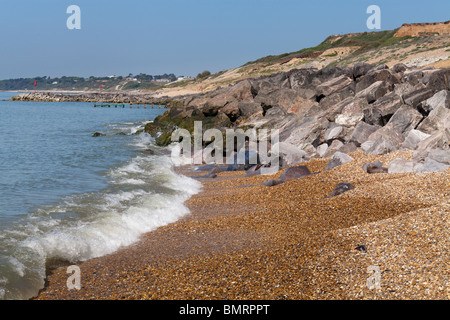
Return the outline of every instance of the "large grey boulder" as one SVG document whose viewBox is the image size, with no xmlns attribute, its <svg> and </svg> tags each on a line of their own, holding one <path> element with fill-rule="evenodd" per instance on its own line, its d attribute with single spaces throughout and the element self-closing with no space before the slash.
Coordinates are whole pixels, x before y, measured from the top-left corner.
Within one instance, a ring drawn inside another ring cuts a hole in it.
<svg viewBox="0 0 450 320">
<path fill-rule="evenodd" d="M 390 118 L 403 104 L 403 102 L 400 96 L 394 92 L 390 92 L 373 103 L 363 110 L 364 116 L 364 121 L 370 124 L 384 126 L 388 122 Z"/>
<path fill-rule="evenodd" d="M 400 149 L 404 141 L 404 136 L 400 133 L 390 124 L 389 124 L 371 134 L 368 139 L 365 143 L 369 142 L 373 142 L 370 146 L 366 151 L 366 153 L 372 153 L 378 155 L 384 154 Z"/>
<path fill-rule="evenodd" d="M 326 143 L 324 143 L 320 145 L 316 148 L 316 151 L 320 157 L 324 157 L 328 149 L 328 144 Z"/>
<path fill-rule="evenodd" d="M 402 145 L 402 148 L 413 150 L 415 150 L 420 142 L 430 137 L 430 134 L 425 133 L 419 130 L 413 129 L 411 130 L 410 130 L 405 139 Z"/>
<path fill-rule="evenodd" d="M 428 157 L 429 158 L 437 162 L 444 163 L 442 164 L 450 165 L 450 149 L 445 150 L 443 149 L 434 149 L 429 152 Z"/>
<path fill-rule="evenodd" d="M 353 142 L 358 146 L 359 146 L 367 140 L 371 134 L 381 128 L 380 126 L 376 125 L 371 125 L 363 121 L 360 121 L 356 126 L 351 135 L 349 139 L 349 142 Z"/>
<path fill-rule="evenodd" d="M 392 70 L 397 73 L 404 73 L 408 68 L 405 64 L 401 63 L 398 63 L 392 67 Z"/>
<path fill-rule="evenodd" d="M 385 82 L 381 81 L 377 81 L 371 85 L 367 88 L 357 93 L 356 93 L 355 97 L 358 98 L 365 98 L 369 104 L 374 102 L 389 92 L 389 87 Z"/>
<path fill-rule="evenodd" d="M 445 105 L 437 105 L 430 113 L 420 124 L 417 129 L 429 134 L 431 134 L 437 131 L 441 131 L 446 129 L 450 130 L 450 109 L 446 108 Z"/>
<path fill-rule="evenodd" d="M 325 169 L 325 170 L 329 170 L 348 162 L 352 161 L 355 159 L 350 156 L 344 153 L 338 151 L 333 154 L 333 155 L 330 159 Z"/>
<path fill-rule="evenodd" d="M 429 79 L 426 85 L 427 87 L 428 88 L 434 92 L 437 92 L 441 90 L 450 90 L 450 68 L 443 68 L 441 69 L 436 69 L 436 71 L 430 74 Z"/>
<path fill-rule="evenodd" d="M 309 160 L 309 156 L 305 151 L 298 148 L 298 147 L 286 142 L 280 142 L 273 145 L 271 150 L 278 150 L 278 154 L 280 158 L 281 164 L 283 167 L 292 165 L 299 164 L 308 160 Z"/>
<path fill-rule="evenodd" d="M 305 166 L 297 166 L 293 167 L 290 167 L 286 169 L 280 177 L 279 180 L 280 180 L 284 182 L 289 181 L 308 176 L 312 174 L 309 169 Z"/>
<path fill-rule="evenodd" d="M 399 144 L 384 137 L 379 137 L 372 145 L 367 151 L 366 153 L 371 153 L 377 155 L 379 155 L 386 154 L 399 149 L 400 145 Z"/>
<path fill-rule="evenodd" d="M 336 115 L 335 120 L 336 123 L 347 127 L 353 127 L 365 117 L 363 111 L 367 105 L 367 101 L 361 98 L 357 98 L 343 108 L 340 114 Z"/>
<path fill-rule="evenodd" d="M 384 82 L 393 89 L 395 84 L 401 83 L 401 76 L 394 72 L 388 69 L 380 69 L 376 68 L 371 70 L 365 75 L 361 77 L 357 80 L 355 88 L 355 92 L 359 92 L 367 88 L 375 82 L 380 81 Z"/>
<path fill-rule="evenodd" d="M 441 131 L 437 131 L 424 140 L 419 143 L 413 155 L 413 160 L 417 162 L 423 161 L 427 157 L 431 150 L 436 149 L 449 150 L 449 139 L 446 132 Z"/>
<path fill-rule="evenodd" d="M 434 95 L 430 98 L 423 102 L 421 106 L 421 109 L 428 114 L 435 109 L 440 107 L 444 107 L 448 109 L 450 109 L 450 91 L 446 90 L 441 90 Z"/>
<path fill-rule="evenodd" d="M 406 160 L 401 158 L 398 158 L 391 161 L 388 167 L 388 173 L 402 173 L 413 172 L 414 170 L 414 163 L 411 161 Z"/>
<path fill-rule="evenodd" d="M 415 165 L 414 170 L 415 171 L 419 173 L 438 172 L 447 170 L 450 166 L 450 165 L 436 161 L 429 157 L 427 157 L 423 163 L 419 163 Z"/>
<path fill-rule="evenodd" d="M 402 134 L 408 132 L 416 127 L 422 119 L 423 117 L 421 113 L 415 109 L 407 105 L 404 105 L 398 109 L 393 115 L 390 119 L 387 125 L 391 125 L 396 131 Z"/>
<path fill-rule="evenodd" d="M 374 68 L 374 66 L 370 64 L 363 62 L 358 62 L 353 65 L 352 74 L 354 79 L 356 79 L 364 75 Z"/>
<path fill-rule="evenodd" d="M 241 115 L 244 116 L 249 116 L 257 114 L 262 114 L 263 110 L 260 104 L 253 101 L 240 101 L 238 104 L 238 108 Z"/>
<path fill-rule="evenodd" d="M 298 146 L 303 143 L 309 143 L 315 145 L 319 145 L 321 141 L 320 140 L 322 133 L 328 126 L 328 120 L 324 118 L 319 119 L 316 117 L 305 119 L 301 124 L 291 131 L 289 137 L 285 141 L 285 142 Z"/>
<path fill-rule="evenodd" d="M 328 96 L 336 92 L 341 90 L 350 85 L 353 83 L 353 80 L 346 76 L 346 75 L 342 75 L 336 78 L 333 78 L 317 86 L 316 91 L 316 96 L 320 97 L 321 96 Z"/>
<path fill-rule="evenodd" d="M 332 140 L 337 139 L 342 136 L 340 135 L 343 133 L 344 129 L 343 127 L 334 123 L 330 123 L 330 124 L 327 130 L 325 131 L 324 138 L 325 141 L 329 141 Z"/>
<path fill-rule="evenodd" d="M 333 140 L 326 150 L 324 156 L 322 157 L 327 157 L 331 156 L 336 152 L 342 147 L 344 146 L 344 143 L 342 141 L 338 140 Z"/>
<path fill-rule="evenodd" d="M 404 103 L 416 109 L 420 107 L 420 103 L 430 98 L 434 95 L 434 91 L 426 87 L 424 87 L 420 88 L 420 84 L 419 84 L 412 90 L 408 93 L 407 93 L 402 96 Z"/>
</svg>

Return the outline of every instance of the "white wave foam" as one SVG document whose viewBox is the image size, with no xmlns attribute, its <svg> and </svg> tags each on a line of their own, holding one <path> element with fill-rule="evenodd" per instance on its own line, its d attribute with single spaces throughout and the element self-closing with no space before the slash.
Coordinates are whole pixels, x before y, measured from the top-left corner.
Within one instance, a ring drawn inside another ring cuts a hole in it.
<svg viewBox="0 0 450 320">
<path fill-rule="evenodd" d="M 123 180 L 122 180 L 118 182 L 115 183 L 120 184 L 125 184 L 138 185 L 142 185 L 147 183 L 143 180 L 139 179 L 125 179 Z"/>
<path fill-rule="evenodd" d="M 85 199 L 81 196 L 74 197 L 63 204 L 58 205 L 58 210 L 69 212 L 78 208 L 83 211 L 79 218 L 70 220 L 63 218 L 59 219 L 51 214 L 40 214 L 24 225 L 20 231 L 21 239 L 15 246 L 13 256 L 9 257 L 7 261 L 10 269 L 23 281 L 30 278 L 34 284 L 31 291 L 21 293 L 5 290 L 5 285 L 0 284 L 0 298 L 13 295 L 17 298 L 28 298 L 36 293 L 44 284 L 45 270 L 47 262 L 52 259 L 65 260 L 71 263 L 82 261 L 112 253 L 118 249 L 136 242 L 143 233 L 150 232 L 161 226 L 175 222 L 190 212 L 184 202 L 194 194 L 200 191 L 201 183 L 185 176 L 175 174 L 170 163 L 165 156 L 164 160 L 150 171 L 154 181 L 172 192 L 156 193 L 140 189 L 111 193 L 99 194 L 93 199 L 87 194 Z M 138 157 L 132 160 L 136 164 L 143 160 Z M 56 208 L 49 208 L 54 213 Z M 71 207 L 63 207 L 69 203 Z M 96 204 L 90 202 L 96 200 Z"/>
</svg>

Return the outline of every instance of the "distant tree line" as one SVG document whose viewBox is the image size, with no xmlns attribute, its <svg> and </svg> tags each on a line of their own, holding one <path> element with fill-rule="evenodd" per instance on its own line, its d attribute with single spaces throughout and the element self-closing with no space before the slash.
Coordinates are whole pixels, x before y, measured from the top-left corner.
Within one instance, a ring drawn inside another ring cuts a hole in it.
<svg viewBox="0 0 450 320">
<path fill-rule="evenodd" d="M 142 73 L 133 76 L 131 73 L 126 77 L 120 76 L 98 77 L 90 76 L 89 78 L 65 76 L 52 78 L 47 76 L 30 78 L 20 78 L 16 79 L 0 80 L 0 90 L 5 91 L 32 90 L 35 88 L 34 84 L 37 83 L 36 89 L 41 90 L 50 90 L 54 89 L 61 90 L 95 90 L 100 88 L 100 86 L 106 90 L 115 88 L 120 85 L 124 89 L 151 88 L 162 84 L 154 83 L 158 80 L 168 80 L 169 83 L 178 79 L 173 73 L 160 75 L 149 75 Z M 128 83 L 131 79 L 134 83 Z"/>
</svg>

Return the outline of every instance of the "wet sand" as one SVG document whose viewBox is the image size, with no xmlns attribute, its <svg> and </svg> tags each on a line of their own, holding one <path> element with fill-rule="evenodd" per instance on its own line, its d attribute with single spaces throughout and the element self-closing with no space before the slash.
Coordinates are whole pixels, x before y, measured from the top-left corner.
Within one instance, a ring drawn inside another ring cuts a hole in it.
<svg viewBox="0 0 450 320">
<path fill-rule="evenodd" d="M 272 176 L 244 177 L 244 172 L 221 172 L 216 179 L 202 179 L 203 190 L 186 202 L 191 211 L 189 215 L 177 222 L 143 235 L 141 241 L 107 256 L 79 263 L 81 274 L 81 290 L 68 290 L 66 284 L 68 276 L 65 266 L 52 270 L 47 279 L 47 284 L 36 299 L 155 299 L 159 300 L 228 299 L 274 300 L 283 299 L 450 299 L 450 233 L 450 170 L 438 173 L 368 174 L 361 168 L 365 162 L 381 160 L 385 166 L 396 157 L 410 158 L 411 152 L 396 152 L 383 156 L 365 155 L 360 151 L 350 154 L 356 160 L 324 172 L 328 159 L 314 159 L 304 164 L 313 172 L 319 173 L 271 187 L 261 186 L 239 187 L 245 185 L 255 185 L 280 176 L 283 170 Z M 351 183 L 355 188 L 336 197 L 326 198 L 338 183 Z M 367 280 L 374 285 L 371 267 L 379 277 L 379 288 L 369 288 Z M 184 170 L 183 174 L 192 175 L 192 172 Z"/>
</svg>

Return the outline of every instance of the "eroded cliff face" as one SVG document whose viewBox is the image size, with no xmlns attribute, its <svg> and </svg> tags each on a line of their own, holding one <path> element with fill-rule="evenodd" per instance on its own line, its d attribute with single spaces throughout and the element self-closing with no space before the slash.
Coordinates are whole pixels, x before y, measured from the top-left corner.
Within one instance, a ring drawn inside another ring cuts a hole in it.
<svg viewBox="0 0 450 320">
<path fill-rule="evenodd" d="M 440 35 L 446 35 L 444 34 L 450 35 L 450 20 L 445 22 L 439 23 L 423 23 L 403 24 L 394 36 L 397 37 L 414 36 L 418 36 L 437 33 Z"/>
</svg>

